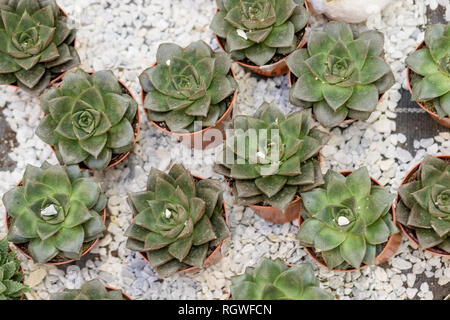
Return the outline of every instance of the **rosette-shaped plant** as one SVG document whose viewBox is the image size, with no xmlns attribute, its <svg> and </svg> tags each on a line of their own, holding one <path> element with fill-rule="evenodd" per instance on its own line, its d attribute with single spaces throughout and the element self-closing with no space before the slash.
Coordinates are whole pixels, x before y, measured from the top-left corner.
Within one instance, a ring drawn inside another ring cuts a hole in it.
<svg viewBox="0 0 450 320">
<path fill-rule="evenodd" d="M 23 294 L 29 291 L 28 287 L 22 283 L 24 276 L 20 269 L 21 261 L 17 259 L 15 253 L 9 249 L 8 241 L 6 237 L 0 241 L 0 300 L 15 300 L 20 299 Z"/>
<path fill-rule="evenodd" d="M 66 74 L 61 85 L 46 92 L 41 97 L 41 107 L 45 115 L 36 132 L 41 139 L 53 147 L 60 162 L 67 165 L 73 165 L 82 163 L 91 169 L 98 170 L 103 170 L 109 165 L 114 155 L 119 155 L 130 151 L 133 147 L 135 136 L 133 124 L 137 111 L 137 104 L 134 100 L 122 87 L 111 71 L 101 71 L 90 74 L 79 69 Z"/>
<path fill-rule="evenodd" d="M 220 183 L 214 180 L 208 179 L 201 180 L 194 177 L 181 164 L 174 164 L 167 174 L 152 167 L 148 180 L 147 191 L 130 195 L 129 202 L 135 216 L 133 223 L 126 232 L 126 236 L 128 236 L 127 247 L 132 250 L 145 252 L 151 265 L 161 277 L 168 277 L 180 270 L 192 267 L 203 267 L 207 256 L 225 239 L 229 237 L 229 230 L 225 221 L 222 190 Z"/>
<path fill-rule="evenodd" d="M 157 123 L 161 123 L 171 131 L 181 133 L 198 131 L 205 127 L 214 126 L 219 118 L 224 114 L 231 102 L 228 98 L 232 95 L 237 88 L 237 83 L 231 74 L 231 59 L 227 53 L 214 52 L 204 41 L 196 41 L 184 49 L 179 46 L 171 43 L 161 44 L 157 52 L 157 64 L 144 71 L 140 76 L 140 83 L 146 95 L 143 107 L 148 110 L 148 115 L 151 120 Z M 195 122 L 201 122 L 198 128 L 194 126 Z"/>
<path fill-rule="evenodd" d="M 343 270 L 352 267 L 358 269 L 362 263 L 373 265 L 382 245 L 387 242 L 390 236 L 398 232 L 392 221 L 392 216 L 389 214 L 394 197 L 388 190 L 379 186 L 373 185 L 366 168 L 362 168 L 355 171 L 346 177 L 331 170 L 325 175 L 325 187 L 301 194 L 306 212 L 306 220 L 302 223 L 297 237 L 301 245 L 313 248 L 320 253 L 326 265 L 331 269 L 338 267 Z"/>
<path fill-rule="evenodd" d="M 109 290 L 104 286 L 100 280 L 94 279 L 83 284 L 80 289 L 64 289 L 62 292 L 52 295 L 51 300 L 123 300 L 123 296 L 121 290 Z"/>
<path fill-rule="evenodd" d="M 327 134 L 315 128 L 315 124 L 310 111 L 302 111 L 294 113 L 286 117 L 275 105 L 264 103 L 257 111 L 253 117 L 247 116 L 235 116 L 232 135 L 228 137 L 223 152 L 215 166 L 215 171 L 233 180 L 235 197 L 237 202 L 242 205 L 251 205 L 261 203 L 272 206 L 284 211 L 300 192 L 310 190 L 324 183 L 318 159 L 318 153 L 329 138 Z"/>
<path fill-rule="evenodd" d="M 428 27 L 425 33 L 425 46 L 411 54 L 406 60 L 407 65 L 414 73 L 411 81 L 413 94 L 412 99 L 418 102 L 427 103 L 431 104 L 434 109 L 441 118 L 450 117 L 450 25 L 435 24 Z"/>
<path fill-rule="evenodd" d="M 410 229 L 414 230 L 420 246 L 425 249 L 436 247 L 450 253 L 450 162 L 427 155 L 424 159 L 419 169 L 412 179 L 399 188 L 400 200 L 396 209 L 396 217 L 398 222 Z"/>
<path fill-rule="evenodd" d="M 337 125 L 347 118 L 366 120 L 376 108 L 380 95 L 387 91 L 394 83 L 394 76 L 389 66 L 383 59 L 384 37 L 382 33 L 370 30 L 354 35 L 349 25 L 341 22 L 330 22 L 321 30 L 312 30 L 307 49 L 300 49 L 291 54 L 287 59 L 287 63 L 291 71 L 298 79 L 290 91 L 290 102 L 297 106 L 307 108 L 312 107 L 317 120 L 326 127 L 332 127 Z"/>
<path fill-rule="evenodd" d="M 38 95 L 44 90 L 55 75 L 66 71 L 80 64 L 79 57 L 74 47 L 75 31 L 68 26 L 65 18 L 54 0 L 0 0 L 0 84 L 16 84 L 30 93 Z"/>
<path fill-rule="evenodd" d="M 21 185 L 16 187 L 4 194 L 3 201 L 7 211 L 9 228 L 9 240 L 23 248 L 37 263 L 45 263 L 55 258 L 62 259 L 79 259 L 83 252 L 83 246 L 101 236 L 105 228 L 103 220 L 103 211 L 106 205 L 107 199 L 102 192 L 99 184 L 90 178 L 88 171 L 81 171 L 78 166 L 72 166 L 64 167 L 51 165 L 45 162 L 40 168 L 28 165 L 24 174 Z"/>
<path fill-rule="evenodd" d="M 255 268 L 251 267 L 247 267 L 245 273 L 232 278 L 231 295 L 232 300 L 330 300 L 334 299 L 332 295 L 320 288 L 319 282 L 316 278 L 311 264 L 302 264 L 291 267 L 286 266 L 281 259 L 272 260 L 265 258 Z"/>
<path fill-rule="evenodd" d="M 225 49 L 237 60 L 243 60 L 246 58 L 255 64 L 260 66 L 264 65 L 272 59 L 276 54 L 287 55 L 294 51 L 297 48 L 300 41 L 297 34 L 304 29 L 308 21 L 309 16 L 303 4 L 304 0 L 216 0 L 219 10 L 213 20 L 211 26 L 212 30 L 220 37 L 226 40 Z"/>
</svg>

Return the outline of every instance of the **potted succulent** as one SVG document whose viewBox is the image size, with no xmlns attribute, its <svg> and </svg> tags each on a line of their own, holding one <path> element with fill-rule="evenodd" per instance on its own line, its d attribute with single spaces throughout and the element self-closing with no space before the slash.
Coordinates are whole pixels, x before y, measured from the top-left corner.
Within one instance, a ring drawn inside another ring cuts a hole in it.
<svg viewBox="0 0 450 320">
<path fill-rule="evenodd" d="M 232 278 L 231 293 L 231 299 L 236 300 L 333 300 L 334 296 L 320 288 L 319 282 L 316 278 L 311 264 L 307 263 L 293 266 L 288 266 L 280 259 L 273 260 L 265 258 L 255 267 L 247 267 L 244 274 Z"/>
<path fill-rule="evenodd" d="M 237 84 L 234 73 L 231 67 L 231 60 L 228 54 L 215 52 L 203 41 L 197 41 L 184 48 L 172 43 L 165 43 L 160 45 L 157 52 L 156 63 L 151 67 L 145 70 L 139 77 L 142 88 L 142 102 L 148 117 L 157 128 L 165 132 L 176 136 L 186 144 L 199 149 L 211 146 L 211 141 L 204 138 L 211 129 L 216 129 L 224 131 L 222 122 L 230 117 L 237 92 Z M 217 136 L 214 145 L 220 144 L 223 140 Z"/>
<path fill-rule="evenodd" d="M 434 120 L 445 127 L 450 128 L 450 33 L 450 24 L 445 25 L 441 24 L 436 24 L 427 27 L 425 34 L 425 39 L 410 56 L 406 60 L 407 68 L 407 78 L 408 86 L 412 95 L 412 100 L 417 102 L 419 106 L 432 116 Z"/>
<path fill-rule="evenodd" d="M 94 279 L 84 283 L 80 289 L 65 289 L 61 292 L 52 295 L 50 299 L 53 300 L 133 300 L 133 299 L 120 290 L 105 286 L 103 284 L 100 280 Z"/>
<path fill-rule="evenodd" d="M 107 198 L 102 192 L 99 184 L 89 177 L 89 172 L 76 166 L 63 167 L 45 162 L 41 167 L 27 166 L 21 183 L 17 186 L 3 195 L 3 202 L 6 208 L 6 224 L 8 231 L 8 237 L 24 255 L 38 263 L 57 265 L 67 264 L 79 259 L 93 248 L 105 229 L 106 209 Z"/>
<path fill-rule="evenodd" d="M 141 255 L 155 270 L 161 277 L 166 278 L 178 272 L 185 272 L 198 268 L 207 267 L 218 262 L 222 258 L 220 250 L 222 242 L 229 237 L 228 218 L 223 198 L 221 185 L 218 181 L 194 176 L 180 164 L 174 164 L 167 174 L 152 167 L 148 180 L 147 191 L 129 195 L 128 200 L 133 212 L 134 220 L 125 233 L 128 238 L 127 247 L 132 250 L 138 251 Z"/>
<path fill-rule="evenodd" d="M 140 124 L 138 105 L 128 88 L 121 82 L 117 80 L 111 71 L 101 71 L 90 74 L 80 69 L 66 73 L 60 85 L 45 92 L 41 97 L 41 107 L 45 115 L 36 131 L 36 135 L 51 146 L 61 164 L 72 165 L 77 165 L 94 170 L 102 170 L 116 165 L 126 158 L 135 145 L 139 134 Z"/>
<path fill-rule="evenodd" d="M 326 127 L 335 127 L 347 119 L 367 120 L 371 114 L 375 110 L 380 98 L 395 82 L 394 76 L 389 66 L 383 59 L 384 36 L 380 32 L 369 30 L 356 35 L 348 24 L 341 22 L 330 22 L 321 30 L 311 30 L 307 49 L 300 49 L 292 53 L 286 61 L 291 72 L 289 76 L 291 84 L 290 95 L 290 102 L 294 105 L 304 108 L 312 108 L 314 115 L 321 124 Z"/>
<path fill-rule="evenodd" d="M 75 48 L 75 31 L 68 26 L 65 13 L 58 6 L 55 0 L 29 0 L 25 1 L 9 0 L 0 0 L 0 84 L 17 86 L 34 95 L 40 95 L 48 85 L 57 80 L 68 70 L 80 64 L 80 60 Z"/>
<path fill-rule="evenodd" d="M 23 284 L 24 277 L 24 273 L 21 265 L 21 261 L 17 259 L 16 255 L 14 251 L 10 250 L 7 238 L 5 236 L 0 242 L 0 300 L 18 300 L 22 298 L 25 293 L 29 291 L 29 287 Z"/>
<path fill-rule="evenodd" d="M 273 104 L 264 103 L 256 112 L 254 116 L 238 116 L 234 118 L 233 136 L 228 137 L 224 146 L 224 150 L 214 168 L 217 173 L 224 175 L 231 188 L 237 203 L 241 205 L 249 205 L 254 212 L 269 222 L 278 223 L 284 223 L 292 221 L 298 218 L 302 207 L 300 193 L 314 188 L 324 183 L 319 163 L 319 152 L 329 138 L 327 134 L 315 128 L 315 124 L 310 111 L 300 111 L 287 116 Z"/>
<path fill-rule="evenodd" d="M 309 18 L 307 1 L 299 0 L 216 0 L 218 8 L 217 12 L 211 24 L 211 29 L 215 32 L 218 43 L 222 50 L 229 52 L 240 65 L 258 74 L 269 77 L 279 76 L 287 73 L 288 69 L 285 61 L 287 56 L 295 50 L 304 47 L 306 43 L 305 33 Z"/>
<path fill-rule="evenodd" d="M 368 170 L 364 167 L 352 172 L 339 173 L 329 170 L 325 176 L 325 186 L 302 194 L 305 210 L 305 220 L 301 224 L 297 237 L 311 258 L 321 265 L 335 271 L 354 271 L 371 265 L 384 263 L 394 255 L 401 242 L 401 235 L 395 225 L 395 217 L 393 213 L 393 204 L 394 196 L 386 189 L 381 187 L 377 181 L 370 178 Z"/>
<path fill-rule="evenodd" d="M 412 243 L 435 255 L 450 257 L 450 156 L 439 156 L 435 157 L 427 155 L 422 162 L 415 166 L 405 177 L 399 189 L 395 214 L 399 227 Z"/>
</svg>

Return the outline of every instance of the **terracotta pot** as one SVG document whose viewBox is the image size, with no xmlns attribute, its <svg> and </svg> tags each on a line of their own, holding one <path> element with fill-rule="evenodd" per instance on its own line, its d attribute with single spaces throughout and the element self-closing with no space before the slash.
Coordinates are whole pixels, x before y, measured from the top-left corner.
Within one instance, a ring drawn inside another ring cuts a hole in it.
<svg viewBox="0 0 450 320">
<path fill-rule="evenodd" d="M 398 249 L 401 244 L 402 240 L 402 236 L 400 232 L 390 236 L 388 240 L 384 245 L 384 247 L 380 254 L 376 256 L 375 261 L 376 265 L 382 264 L 386 262 L 392 258 L 398 250 Z M 310 257 L 312 259 L 318 264 L 323 267 L 329 269 L 321 257 L 317 253 L 314 248 L 310 247 L 304 247 L 305 250 Z M 344 270 L 336 269 L 332 269 L 332 271 L 340 273 L 355 272 L 353 271 L 361 270 L 368 267 L 368 264 L 363 264 L 359 269 L 353 268 Z M 396 219 L 395 214 L 394 205 L 392 205 L 391 210 L 392 215 L 394 224 L 396 224 Z M 353 172 L 351 171 L 342 171 L 341 174 L 347 176 Z M 371 178 L 373 184 L 381 186 L 381 184 L 375 179 Z M 302 221 L 300 220 L 299 227 L 301 226 Z"/>
<path fill-rule="evenodd" d="M 418 247 L 420 247 L 420 245 L 414 230 L 398 222 L 397 221 L 397 225 L 402 232 L 410 241 L 412 243 Z M 441 249 L 432 247 L 434 248 L 424 249 L 425 251 L 437 256 L 446 257 L 450 257 L 450 253 L 448 253 Z M 420 168 L 422 161 L 415 166 L 408 172 L 403 180 L 402 179 L 401 185 L 403 185 L 409 181 L 409 180 L 416 172 Z M 444 160 L 450 161 L 450 155 L 441 155 L 436 157 Z M 401 199 L 398 193 L 397 195 L 395 203 L 397 205 Z M 394 209 L 394 219 L 396 214 L 395 207 Z"/>
<path fill-rule="evenodd" d="M 438 114 L 434 112 L 433 112 L 427 108 L 420 102 L 416 101 L 417 104 L 426 112 L 439 124 L 445 127 L 450 128 L 450 117 L 448 117 L 440 118 Z M 410 84 L 412 70 L 408 67 L 406 76 L 408 88 L 411 94 L 413 93 L 411 83 Z M 417 47 L 415 50 L 416 51 L 420 49 L 425 46 L 425 42 L 423 40 Z"/>
<path fill-rule="evenodd" d="M 245 68 L 253 72 L 262 76 L 269 77 L 275 77 L 283 75 L 288 73 L 289 69 L 285 61 L 288 56 L 287 54 L 285 57 L 277 62 L 268 65 L 260 66 L 254 64 L 250 65 L 245 63 L 241 61 L 235 61 L 240 65 Z M 303 35 L 297 48 L 298 49 L 302 48 L 306 45 L 307 41 L 306 36 L 306 30 L 309 26 L 309 21 L 303 30 Z M 226 52 L 224 42 L 226 40 L 215 35 L 217 41 L 221 49 Z M 306 0 L 305 0 L 304 4 L 307 12 L 309 12 L 309 6 Z"/>
<path fill-rule="evenodd" d="M 124 300 L 129 300 L 131 301 L 135 299 L 133 299 L 122 290 L 120 291 L 122 291 L 122 295 Z M 118 289 L 108 286 L 106 286 L 104 287 L 108 290 L 106 291 L 117 291 Z"/>
<path fill-rule="evenodd" d="M 215 249 L 204 261 L 202 269 L 203 268 L 207 268 L 216 264 L 223 258 L 223 256 L 221 252 L 221 248 L 223 241 L 222 241 Z M 190 267 L 185 269 L 177 271 L 177 273 L 184 273 L 201 269 L 202 268 L 196 267 Z M 229 225 L 228 213 L 226 205 L 224 201 L 223 200 L 223 204 L 225 220 L 226 224 Z M 143 259 L 145 261 L 149 264 L 150 264 L 150 262 L 145 252 L 142 252 L 138 251 L 138 253 Z M 200 180 L 204 180 L 204 178 L 195 175 L 191 175 L 195 178 Z M 133 218 L 131 222 L 133 222 L 134 218 L 134 213 L 132 218 Z"/>
</svg>

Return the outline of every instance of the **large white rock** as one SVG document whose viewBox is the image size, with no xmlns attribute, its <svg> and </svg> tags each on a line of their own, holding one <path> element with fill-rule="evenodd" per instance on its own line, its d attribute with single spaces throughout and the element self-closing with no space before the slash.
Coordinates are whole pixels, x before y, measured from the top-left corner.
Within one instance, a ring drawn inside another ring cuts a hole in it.
<svg viewBox="0 0 450 320">
<path fill-rule="evenodd" d="M 378 13 L 386 7 L 392 0 L 309 0 L 315 10 L 319 13 L 324 14 L 333 20 L 342 21 L 350 23 L 359 23 L 365 21 L 370 16 Z"/>
</svg>

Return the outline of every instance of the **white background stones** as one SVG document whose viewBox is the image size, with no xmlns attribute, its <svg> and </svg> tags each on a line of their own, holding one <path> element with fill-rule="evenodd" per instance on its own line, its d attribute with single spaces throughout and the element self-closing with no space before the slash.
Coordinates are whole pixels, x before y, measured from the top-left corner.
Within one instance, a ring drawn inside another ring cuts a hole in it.
<svg viewBox="0 0 450 320">
<path fill-rule="evenodd" d="M 311 262 L 305 251 L 298 246 L 295 236 L 298 230 L 297 222 L 281 225 L 272 225 L 259 218 L 250 209 L 234 205 L 228 192 L 225 197 L 229 212 L 232 237 L 223 247 L 224 258 L 214 267 L 188 274 L 179 274 L 162 281 L 139 255 L 125 248 L 124 231 L 130 223 L 131 215 L 126 199 L 128 193 L 144 190 L 150 167 L 166 169 L 172 161 L 181 162 L 195 174 L 205 177 L 221 178 L 210 169 L 217 149 L 201 151 L 193 161 L 191 151 L 144 120 L 140 138 L 134 153 L 119 167 L 94 175 L 101 181 L 109 199 L 108 207 L 111 222 L 105 235 L 93 252 L 99 254 L 99 259 L 87 262 L 85 267 L 69 266 L 65 272 L 54 267 L 38 265 L 23 258 L 28 283 L 33 287 L 29 299 L 48 299 L 51 294 L 65 288 L 78 288 L 84 281 L 99 277 L 108 285 L 122 289 L 135 299 L 224 299 L 228 296 L 231 277 L 244 271 L 245 267 L 256 264 L 262 257 L 280 258 L 290 263 Z M 95 0 L 58 0 L 78 28 L 77 45 L 85 70 L 110 69 L 129 86 L 137 98 L 141 94 L 137 76 L 153 63 L 158 45 L 163 42 L 172 41 L 184 46 L 200 38 L 211 44 L 214 48 L 218 47 L 208 26 L 216 9 L 213 0 Z M 395 111 L 401 96 L 399 91 L 401 87 L 406 88 L 404 59 L 424 37 L 420 27 L 426 23 L 425 6 L 428 2 L 433 9 L 439 3 L 447 7 L 447 19 L 450 20 L 449 0 L 398 0 L 391 3 L 382 13 L 370 17 L 366 24 L 358 27 L 378 29 L 386 35 L 386 59 L 394 71 L 398 83 L 387 93 L 368 122 L 357 122 L 346 128 L 336 128 L 331 131 L 333 138 L 323 150 L 323 170 L 330 168 L 337 170 L 351 169 L 367 165 L 372 176 L 395 191 L 407 171 L 422 159 L 425 153 L 450 154 L 450 134 L 447 130 L 434 137 L 413 142 L 417 154 L 412 154 L 398 146 L 406 141 L 405 135 L 396 132 Z M 349 274 L 335 273 L 314 265 L 323 288 L 331 291 L 340 299 L 433 299 L 430 283 L 447 286 L 450 281 L 450 261 L 416 250 L 405 239 L 396 257 L 382 267 L 372 267 Z M 46 160 L 57 163 L 51 149 L 33 134 L 42 116 L 37 98 L 31 98 L 19 90 L 3 86 L 0 90 L 0 106 L 6 105 L 3 112 L 10 126 L 17 134 L 18 145 L 9 155 L 18 164 L 13 172 L 0 172 L 0 195 L 14 186 L 22 177 L 26 164 L 39 165 Z M 288 104 L 288 82 L 286 78 L 260 79 L 252 76 L 234 64 L 240 87 L 234 114 L 251 114 L 264 101 L 274 101 L 288 113 L 296 109 Z M 5 233 L 3 205 L 0 209 L 0 235 Z M 313 17 L 313 26 L 321 26 L 326 21 L 321 17 Z M 417 279 L 424 275 L 426 279 L 419 287 Z"/>
</svg>

